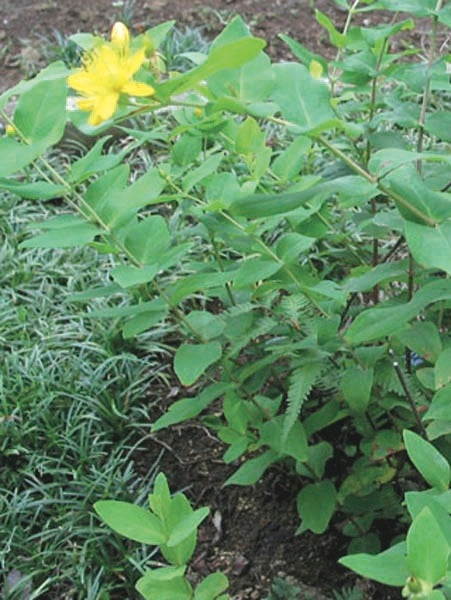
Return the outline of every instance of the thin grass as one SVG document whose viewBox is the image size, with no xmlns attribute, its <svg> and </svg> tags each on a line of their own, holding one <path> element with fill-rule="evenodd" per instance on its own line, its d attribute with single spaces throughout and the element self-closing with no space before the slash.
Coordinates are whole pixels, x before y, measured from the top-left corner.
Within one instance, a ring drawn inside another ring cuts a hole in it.
<svg viewBox="0 0 451 600">
<path fill-rule="evenodd" d="M 158 449 L 146 475 L 137 474 L 135 462 L 144 448 L 143 422 L 148 409 L 142 401 L 150 387 L 164 389 L 165 374 L 156 332 L 146 347 L 146 353 L 137 354 L 122 340 L 117 323 L 89 318 L 84 306 L 65 302 L 69 293 L 84 289 L 92 282 L 105 283 L 107 257 L 101 259 L 90 249 L 72 251 L 21 250 L 18 245 L 25 235 L 24 225 L 60 210 L 59 206 L 23 201 L 3 194 L 0 198 L 1 261 L 0 334 L 0 528 L 0 573 L 0 595 L 4 599 L 59 598 L 97 599 L 138 597 L 133 588 L 136 579 L 152 555 L 151 549 L 128 543 L 101 526 L 92 509 L 93 502 L 102 498 L 116 498 L 145 504 L 158 468 Z M 107 300 L 97 299 L 99 306 Z"/>
</svg>

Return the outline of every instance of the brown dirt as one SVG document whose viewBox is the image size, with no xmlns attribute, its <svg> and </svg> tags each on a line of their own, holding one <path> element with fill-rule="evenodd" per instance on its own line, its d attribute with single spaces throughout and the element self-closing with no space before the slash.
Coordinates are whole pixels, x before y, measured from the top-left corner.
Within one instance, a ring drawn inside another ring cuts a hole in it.
<svg viewBox="0 0 451 600">
<path fill-rule="evenodd" d="M 298 600 L 333 600 L 335 590 L 357 587 L 362 593 L 362 600 L 394 600 L 399 598 L 399 590 L 380 586 L 359 578 L 338 564 L 337 559 L 345 554 L 349 538 L 343 538 L 338 529 L 338 524 L 333 524 L 327 533 L 319 536 L 308 532 L 296 537 L 295 532 L 299 522 L 296 506 L 296 497 L 303 482 L 284 465 L 280 463 L 269 469 L 258 483 L 252 486 L 224 486 L 224 482 L 238 468 L 237 464 L 225 465 L 221 459 L 226 447 L 199 422 L 192 421 L 155 433 L 136 457 L 136 468 L 144 474 L 160 455 L 160 468 L 168 478 L 172 490 L 183 490 L 195 507 L 208 506 L 211 514 L 200 530 L 198 546 L 190 574 L 194 581 L 218 570 L 228 574 L 232 600 L 261 600 L 266 599 L 274 578 L 280 577 L 299 587 L 303 593 Z M 164 408 L 161 398 L 167 397 L 167 390 L 151 390 L 150 404 L 159 408 L 151 410 L 150 421 L 155 420 Z"/>
<path fill-rule="evenodd" d="M 277 36 L 281 33 L 288 34 L 305 44 L 311 49 L 329 56 L 333 53 L 324 30 L 316 23 L 308 0 L 136 0 L 133 4 L 132 23 L 135 31 L 141 31 L 168 19 L 176 19 L 178 26 L 190 25 L 203 28 L 206 35 L 212 37 L 221 31 L 225 24 L 233 15 L 241 14 L 249 24 L 254 35 L 261 36 L 267 41 L 269 53 L 275 58 L 285 58 L 291 56 L 286 46 Z M 107 35 L 113 22 L 121 18 L 121 8 L 111 0 L 2 0 L 0 8 L 0 91 L 8 88 L 25 75 L 30 75 L 41 67 L 45 60 L 43 48 L 54 40 L 55 31 L 68 35 L 81 31 L 93 31 Z M 315 0 L 315 7 L 326 13 L 339 25 L 344 21 L 345 13 L 339 10 L 331 0 Z M 388 17 L 379 15 L 378 20 Z"/>
<path fill-rule="evenodd" d="M 235 468 L 221 461 L 223 447 L 200 425 L 192 423 L 159 434 L 136 458 L 144 473 L 164 449 L 161 467 L 168 477 L 172 489 L 184 489 L 196 506 L 206 505 L 211 508 L 211 517 L 200 532 L 200 544 L 192 570 L 194 580 L 220 568 L 229 575 L 234 600 L 262 600 L 267 594 L 274 576 L 292 576 L 312 600 L 332 599 L 332 591 L 344 586 L 352 587 L 356 580 L 352 574 L 339 566 L 335 560 L 346 552 L 346 542 L 334 528 L 321 537 L 308 534 L 296 537 L 294 533 L 297 526 L 296 497 L 300 482 L 279 465 L 271 469 L 257 485 L 245 488 L 221 486 Z M 267 40 L 269 53 L 276 59 L 290 58 L 290 53 L 276 35 L 280 33 L 289 34 L 317 52 L 331 56 L 333 52 L 323 31 L 315 22 L 307 0 L 162 0 L 134 2 L 133 25 L 136 32 L 175 17 L 179 25 L 203 26 L 206 36 L 215 36 L 231 16 L 240 13 L 251 26 L 253 33 Z M 56 30 L 66 35 L 80 31 L 95 31 L 106 35 L 114 21 L 120 18 L 120 8 L 114 7 L 111 0 L 2 0 L 0 8 L 0 92 L 39 69 L 45 60 L 42 48 Z M 365 598 L 399 598 L 399 592 L 382 591 L 368 582 L 359 581 Z M 316 0 L 315 6 L 333 18 L 336 24 L 343 23 L 344 14 L 336 8 L 331 0 Z"/>
</svg>

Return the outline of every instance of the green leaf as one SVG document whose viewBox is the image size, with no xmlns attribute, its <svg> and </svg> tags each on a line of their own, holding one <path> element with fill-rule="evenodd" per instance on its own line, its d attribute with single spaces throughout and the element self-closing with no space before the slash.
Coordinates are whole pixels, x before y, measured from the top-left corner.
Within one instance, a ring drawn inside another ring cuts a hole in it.
<svg viewBox="0 0 451 600">
<path fill-rule="evenodd" d="M 231 282 L 234 276 L 234 271 L 225 272 L 207 271 L 205 272 L 188 275 L 168 288 L 167 291 L 172 305 L 176 305 L 193 293 L 202 290 L 210 290 L 213 288 L 223 287 L 227 282 Z"/>
<path fill-rule="evenodd" d="M 194 344 L 184 343 L 177 349 L 174 359 L 174 369 L 177 376 L 183 385 L 188 386 L 192 385 L 207 369 L 211 365 L 218 361 L 222 354 L 222 348 L 220 342 L 211 342 L 203 344 Z"/>
<path fill-rule="evenodd" d="M 171 159 L 176 165 L 183 166 L 187 166 L 194 162 L 195 162 L 202 150 L 202 139 L 200 136 L 196 136 L 186 133 L 178 138 L 171 150 Z"/>
<path fill-rule="evenodd" d="M 212 45 L 211 50 L 206 60 L 200 65 L 186 73 L 155 86 L 156 90 L 155 98 L 165 101 L 174 94 L 179 94 L 191 88 L 203 80 L 205 80 L 215 73 L 224 69 L 237 68 L 256 57 L 263 49 L 266 44 L 262 39 L 251 37 L 246 37 L 218 46 Z"/>
<path fill-rule="evenodd" d="M 226 576 L 223 573 L 217 572 L 209 575 L 201 582 L 198 585 L 195 590 L 194 600 L 213 600 L 219 596 L 222 592 L 226 590 L 229 584 Z"/>
<path fill-rule="evenodd" d="M 277 103 L 284 118 L 300 126 L 300 130 L 306 133 L 313 132 L 317 133 L 321 130 L 327 129 L 330 121 L 336 120 L 330 104 L 329 89 L 324 82 L 312 78 L 307 68 L 297 63 L 282 63 L 274 66 L 274 70 L 276 74 L 276 86 L 271 98 Z"/>
<path fill-rule="evenodd" d="M 405 583 L 409 574 L 407 566 L 407 560 L 405 555 L 406 549 L 405 543 L 400 543 L 377 555 L 358 554 L 347 556 L 340 558 L 338 562 L 344 566 L 354 571 L 360 575 L 387 585 L 396 586 L 403 586 Z"/>
<path fill-rule="evenodd" d="M 25 183 L 20 181 L 4 179 L 0 179 L 0 189 L 6 190 L 24 198 L 36 200 L 46 200 L 61 197 L 69 190 L 64 186 L 46 182 L 47 181 L 37 181 L 33 183 Z"/>
<path fill-rule="evenodd" d="M 268 97 L 274 87 L 274 74 L 271 62 L 268 56 L 261 53 L 253 59 L 242 66 L 238 69 L 225 69 L 208 78 L 207 82 L 209 89 L 218 99 L 215 104 L 217 111 L 223 102 L 235 103 L 236 108 L 235 112 L 251 112 L 256 110 Z M 232 105 L 229 106 L 233 112 Z M 223 105 L 224 110 L 227 107 Z"/>
<path fill-rule="evenodd" d="M 422 419 L 426 420 L 433 419 L 447 421 L 451 421 L 451 385 L 447 385 L 434 394 L 428 410 Z"/>
<path fill-rule="evenodd" d="M 63 135 L 66 124 L 66 105 L 67 85 L 64 79 L 56 79 L 48 81 L 43 81 L 21 95 L 14 114 L 14 125 L 25 137 L 29 144 L 39 149 L 40 154 L 50 146 L 59 142 Z"/>
<path fill-rule="evenodd" d="M 413 520 L 418 516 L 425 507 L 429 508 L 449 546 L 451 547 L 451 520 L 449 514 L 449 500 L 444 499 L 445 494 L 449 498 L 450 492 L 448 491 L 437 495 L 435 490 L 429 490 L 420 492 L 405 492 L 405 502 L 412 519 Z"/>
<path fill-rule="evenodd" d="M 305 159 L 306 154 L 309 152 L 312 144 L 310 138 L 303 136 L 299 136 L 279 154 L 272 164 L 271 168 L 275 175 L 284 180 L 289 181 L 299 174 Z"/>
<path fill-rule="evenodd" d="M 126 205 L 128 209 L 139 209 L 143 207 L 161 202 L 159 196 L 166 184 L 162 177 L 161 177 L 157 168 L 150 168 L 145 174 L 140 177 L 130 186 L 123 191 L 123 201 Z"/>
<path fill-rule="evenodd" d="M 43 69 L 34 77 L 29 79 L 23 80 L 0 95 L 0 108 L 4 107 L 12 96 L 17 96 L 21 94 L 24 94 L 43 82 L 51 82 L 57 80 L 63 81 L 66 86 L 67 76 L 71 73 L 62 61 L 57 61 L 52 63 Z"/>
<path fill-rule="evenodd" d="M 281 269 L 281 264 L 271 259 L 266 259 L 262 257 L 254 257 L 244 261 L 235 273 L 234 282 L 234 287 L 238 289 L 247 287 L 259 281 L 263 281 L 269 278 Z"/>
<path fill-rule="evenodd" d="M 155 309 L 151 311 L 147 311 L 137 315 L 126 322 L 122 328 L 122 334 L 125 340 L 132 338 L 164 320 L 168 312 L 168 307 L 164 306 L 160 310 Z"/>
<path fill-rule="evenodd" d="M 265 135 L 254 118 L 248 116 L 240 125 L 238 128 L 235 140 L 236 151 L 241 154 L 246 154 L 244 155 L 260 152 L 265 146 Z"/>
<path fill-rule="evenodd" d="M 396 333 L 404 327 L 405 323 L 416 316 L 426 306 L 432 303 L 451 299 L 451 280 L 444 280 L 442 281 L 434 281 L 423 286 L 408 303 L 395 306 L 396 307 L 382 307 L 368 309 L 359 314 L 348 329 L 345 336 L 348 342 L 352 344 L 358 344 L 382 338 Z"/>
<path fill-rule="evenodd" d="M 301 526 L 303 530 L 308 529 L 314 533 L 319 534 L 323 533 L 327 528 L 336 506 L 337 494 L 334 484 L 329 480 L 325 480 L 320 482 L 306 485 L 302 488 L 297 497 L 297 507 L 298 513 L 302 521 Z"/>
<path fill-rule="evenodd" d="M 26 145 L 8 137 L 2 137 L 0 140 L 0 154 L 2 158 L 0 162 L 0 177 L 6 177 L 18 171 L 29 164 L 44 152 L 43 146 L 38 144 L 30 145 Z"/>
<path fill-rule="evenodd" d="M 166 308 L 166 304 L 164 300 L 160 298 L 159 298 L 146 302 L 141 302 L 137 304 L 115 306 L 91 310 L 88 314 L 89 317 L 98 318 L 118 318 L 134 316 L 144 313 L 156 311 L 158 313 Z M 86 300 L 101 296 L 96 294 L 91 295 L 78 297 L 77 295 L 76 299 L 86 299 Z M 97 290 L 100 292 L 105 289 L 105 295 L 108 295 L 109 286 L 105 288 L 95 288 L 94 287 L 93 292 Z M 117 288 L 114 288 L 110 291 L 121 291 L 121 287 Z"/>
<path fill-rule="evenodd" d="M 170 236 L 166 221 L 161 215 L 152 215 L 141 220 L 129 228 L 125 240 L 125 246 L 140 263 L 145 264 L 157 263 L 168 248 L 170 241 Z"/>
<path fill-rule="evenodd" d="M 346 45 L 346 36 L 338 31 L 329 17 L 323 13 L 318 10 L 315 10 L 315 15 L 317 22 L 325 28 L 328 32 L 330 41 L 335 47 L 340 48 L 344 48 Z"/>
<path fill-rule="evenodd" d="M 416 321 L 407 329 L 400 332 L 397 336 L 400 342 L 429 362 L 434 363 L 442 350 L 442 345 L 440 335 L 437 326 L 430 321 Z"/>
<path fill-rule="evenodd" d="M 405 430 L 403 434 L 407 452 L 410 459 L 426 481 L 430 485 L 444 491 L 449 488 L 451 473 L 450 465 L 444 456 L 430 443 L 426 441 L 418 435 L 411 431 Z"/>
<path fill-rule="evenodd" d="M 92 223 L 87 222 L 78 216 L 66 215 L 61 217 L 57 217 L 44 223 L 40 223 L 39 227 L 46 229 L 45 233 L 38 235 L 21 243 L 19 247 L 26 248 L 61 248 L 87 245 L 100 232 L 97 226 Z"/>
<path fill-rule="evenodd" d="M 148 283 L 153 280 L 158 271 L 158 267 L 155 265 L 148 265 L 141 267 L 136 267 L 129 265 L 119 265 L 112 270 L 111 274 L 114 280 L 123 288 L 127 288 L 146 283 Z"/>
<path fill-rule="evenodd" d="M 186 317 L 186 319 L 191 326 L 206 340 L 213 339 L 221 335 L 225 328 L 225 322 L 218 316 L 206 311 L 191 311 Z"/>
<path fill-rule="evenodd" d="M 448 347 L 441 352 L 437 359 L 435 366 L 435 389 L 437 390 L 446 386 L 451 382 L 451 347 Z"/>
<path fill-rule="evenodd" d="M 227 383 L 216 383 L 209 386 L 196 396 L 179 400 L 175 402 L 169 407 L 168 412 L 158 418 L 152 426 L 152 432 L 156 432 L 173 424 L 179 423 L 194 418 L 215 400 L 233 387 L 233 384 Z"/>
<path fill-rule="evenodd" d="M 344 372 L 341 383 L 341 390 L 346 402 L 351 410 L 359 414 L 363 414 L 367 409 L 370 402 L 374 375 L 373 369 L 368 369 L 364 370 L 359 367 L 350 367 Z"/>
<path fill-rule="evenodd" d="M 395 201 L 398 209 L 402 216 L 408 221 L 425 225 L 435 225 L 451 217 L 451 201 L 450 194 L 433 190 L 421 179 L 416 169 L 413 165 L 408 165 L 397 169 L 395 172 L 389 174 L 384 180 L 389 190 L 396 194 Z"/>
<path fill-rule="evenodd" d="M 285 421 L 283 415 L 279 415 L 265 422 L 260 428 L 260 443 L 269 446 L 271 450 L 275 451 L 280 455 L 286 455 L 291 456 L 298 461 L 304 462 L 308 460 L 308 444 L 304 429 L 300 421 L 295 421 L 288 431 L 285 431 Z"/>
<path fill-rule="evenodd" d="M 211 156 L 198 167 L 189 171 L 182 181 L 182 186 L 185 192 L 189 192 L 196 185 L 201 182 L 213 173 L 215 173 L 224 157 L 224 153 L 218 153 Z"/>
<path fill-rule="evenodd" d="M 446 111 L 434 111 L 434 112 L 426 116 L 425 124 L 425 128 L 428 133 L 435 136 L 440 140 L 447 142 L 451 142 L 451 114 Z"/>
<path fill-rule="evenodd" d="M 155 26 L 151 28 L 147 29 L 144 35 L 144 41 L 145 45 L 149 40 L 153 50 L 159 47 L 164 41 L 171 30 L 174 26 L 176 22 L 175 20 L 168 20 Z"/>
<path fill-rule="evenodd" d="M 115 167 L 121 162 L 121 155 L 110 154 L 102 155 L 103 148 L 107 140 L 112 139 L 109 134 L 98 139 L 92 148 L 80 158 L 72 163 L 68 175 L 68 180 L 74 183 L 79 183 L 90 177 L 95 173 Z"/>
<path fill-rule="evenodd" d="M 269 466 L 278 460 L 279 456 L 274 450 L 269 450 L 255 458 L 250 459 L 243 463 L 235 473 L 227 479 L 224 485 L 253 485 L 258 481 Z"/>
<path fill-rule="evenodd" d="M 299 416 L 301 412 L 303 404 L 315 382 L 321 373 L 322 368 L 322 364 L 317 362 L 311 362 L 304 365 L 293 372 L 291 376 L 287 396 L 287 407 L 284 420 L 283 429 L 283 438 L 286 439 L 289 433 Z"/>
<path fill-rule="evenodd" d="M 317 62 L 322 66 L 324 72 L 327 73 L 328 68 L 327 61 L 321 55 L 313 53 L 300 43 L 289 36 L 284 34 L 279 34 L 280 39 L 282 39 L 289 47 L 292 53 L 308 68 L 313 60 Z"/>
<path fill-rule="evenodd" d="M 127 502 L 108 500 L 106 501 L 99 501 L 94 504 L 94 509 L 101 518 L 108 526 L 121 535 L 129 539 L 142 543 L 152 545 L 159 545 L 165 542 L 165 536 L 163 527 L 159 518 L 145 509 Z"/>
<path fill-rule="evenodd" d="M 407 560 L 409 571 L 414 577 L 434 586 L 445 577 L 447 570 L 449 551 L 449 547 L 438 524 L 429 508 L 426 506 L 414 520 L 407 534 Z"/>
<path fill-rule="evenodd" d="M 180 540 L 178 544 L 174 546 L 169 546 L 166 544 L 160 545 L 160 550 L 166 560 L 172 564 L 183 565 L 187 563 L 190 559 L 195 550 L 197 538 L 197 531 L 192 531 L 189 535 Z M 188 500 L 184 494 L 178 492 L 171 500 L 169 504 L 166 508 L 166 515 L 165 524 L 167 532 L 171 532 L 186 518 L 193 514 L 193 510 Z"/>
<path fill-rule="evenodd" d="M 420 17 L 432 16 L 434 12 L 437 2 L 434 0 L 380 0 L 380 3 L 383 7 L 395 12 L 405 12 Z"/>
<path fill-rule="evenodd" d="M 196 532 L 199 525 L 209 514 L 209 508 L 205 507 L 193 512 L 178 522 L 174 528 L 170 532 L 169 538 L 166 543 L 169 547 L 176 546 L 182 542 L 194 532 Z"/>
<path fill-rule="evenodd" d="M 315 242 L 315 238 L 305 236 L 298 233 L 285 233 L 277 240 L 276 247 L 276 254 L 283 260 L 286 265 L 294 262 L 297 263 L 300 255 L 310 249 Z"/>
<path fill-rule="evenodd" d="M 331 444 L 323 441 L 313 445 L 309 445 L 308 450 L 308 460 L 302 463 L 298 462 L 296 465 L 296 472 L 305 477 L 312 478 L 316 478 L 320 479 L 323 477 L 327 461 L 335 454 Z"/>
<path fill-rule="evenodd" d="M 451 275 L 451 221 L 448 221 L 434 227 L 430 227 L 418 224 L 411 221 L 405 221 L 405 233 L 407 242 L 415 260 L 423 266 L 427 268 L 439 268 Z"/>
<path fill-rule="evenodd" d="M 248 196 L 238 198 L 232 201 L 230 208 L 230 212 L 235 215 L 247 217 L 252 219 L 284 214 L 295 210 L 309 203 L 312 204 L 318 199 L 324 200 L 333 193 L 332 187 L 329 183 L 315 185 L 316 182 L 309 181 L 310 185 L 301 191 L 276 194 L 255 194 Z M 315 209 L 312 213 L 318 211 L 322 204 L 321 202 L 316 205 Z"/>
<path fill-rule="evenodd" d="M 404 259 L 403 261 L 391 262 L 380 264 L 375 267 L 364 267 L 353 270 L 351 276 L 345 280 L 344 289 L 351 292 L 363 292 L 370 291 L 373 287 L 382 282 L 387 282 L 393 279 L 399 279 L 404 276 L 407 277 L 408 262 Z"/>
<path fill-rule="evenodd" d="M 184 566 L 179 568 L 169 567 L 156 570 L 149 570 L 145 572 L 144 576 L 139 579 L 136 585 L 137 591 L 147 600 L 192 600 L 192 589 L 190 585 L 183 575 L 186 567 Z"/>
</svg>

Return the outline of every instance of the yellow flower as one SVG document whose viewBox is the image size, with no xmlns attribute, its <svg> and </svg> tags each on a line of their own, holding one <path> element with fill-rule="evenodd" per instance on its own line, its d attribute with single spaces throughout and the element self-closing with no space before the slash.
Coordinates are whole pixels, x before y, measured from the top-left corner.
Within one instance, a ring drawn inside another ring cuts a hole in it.
<svg viewBox="0 0 451 600">
<path fill-rule="evenodd" d="M 134 53 L 130 52 L 129 44 L 130 40 L 128 29 L 121 23 L 116 23 L 113 28 L 111 36 L 111 43 L 105 43 L 91 52 L 85 59 L 83 68 L 79 69 L 68 77 L 68 85 L 81 94 L 82 98 L 78 100 L 78 108 L 91 112 L 88 122 L 93 125 L 97 125 L 113 116 L 122 93 L 132 96 L 150 96 L 154 94 L 153 86 L 132 80 L 134 75 L 142 65 L 145 59 L 145 49 L 143 48 Z"/>
</svg>

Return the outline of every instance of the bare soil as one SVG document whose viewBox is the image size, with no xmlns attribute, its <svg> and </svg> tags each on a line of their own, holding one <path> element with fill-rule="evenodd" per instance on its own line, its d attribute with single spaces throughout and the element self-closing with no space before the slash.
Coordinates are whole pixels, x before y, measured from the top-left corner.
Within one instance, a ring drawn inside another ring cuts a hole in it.
<svg viewBox="0 0 451 600">
<path fill-rule="evenodd" d="M 107 35 L 112 24 L 123 17 L 127 4 L 133 7 L 128 16 L 136 33 L 169 19 L 175 19 L 179 27 L 188 26 L 202 27 L 207 37 L 213 37 L 222 30 L 227 21 L 236 14 L 241 14 L 252 29 L 253 34 L 264 38 L 268 44 L 267 49 L 274 59 L 282 59 L 290 57 L 288 49 L 278 37 L 280 33 L 288 34 L 320 54 L 334 56 L 327 35 L 315 20 L 309 0 L 141 0 L 118 2 L 106 0 L 2 0 L 0 4 L 0 90 L 6 89 L 23 77 L 37 71 L 45 62 L 45 46 L 55 42 L 55 31 L 67 35 L 82 31 L 96 32 Z M 343 24 L 346 15 L 330 0 L 315 0 L 314 5 L 333 19 L 337 25 Z M 378 13 L 378 21 L 387 20 L 390 16 Z"/>
</svg>

